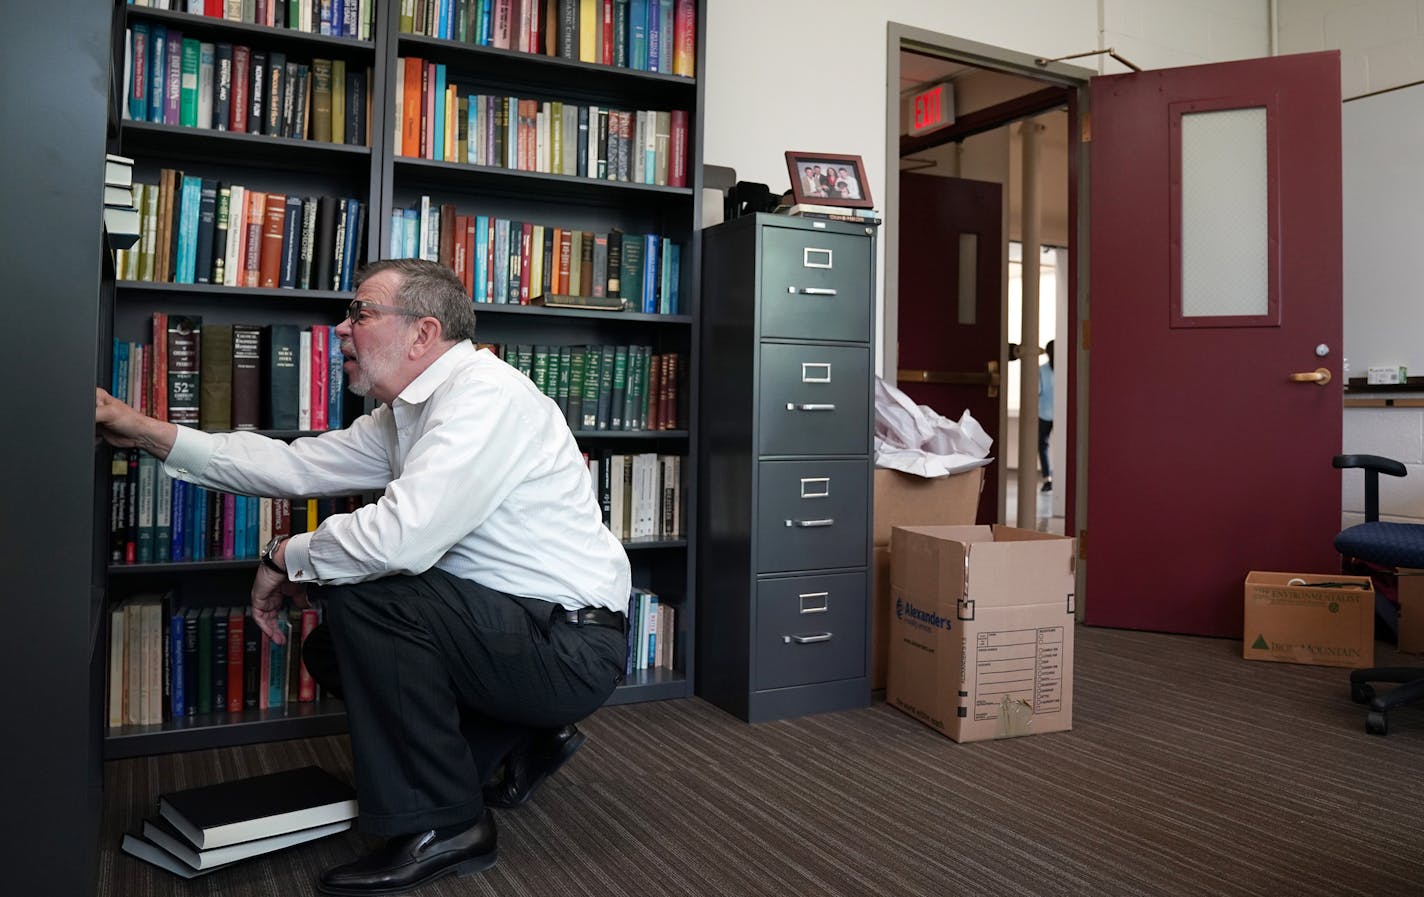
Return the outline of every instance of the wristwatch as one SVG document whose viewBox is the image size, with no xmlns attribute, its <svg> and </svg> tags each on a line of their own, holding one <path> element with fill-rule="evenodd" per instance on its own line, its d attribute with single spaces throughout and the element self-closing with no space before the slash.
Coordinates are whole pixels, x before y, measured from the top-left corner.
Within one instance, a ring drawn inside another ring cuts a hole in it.
<svg viewBox="0 0 1424 897">
<path fill-rule="evenodd" d="M 275 560 L 275 554 L 279 546 L 288 537 L 284 536 L 276 536 L 265 547 L 261 555 L 261 561 L 263 565 L 276 572 L 287 575 L 287 570 Z"/>
</svg>

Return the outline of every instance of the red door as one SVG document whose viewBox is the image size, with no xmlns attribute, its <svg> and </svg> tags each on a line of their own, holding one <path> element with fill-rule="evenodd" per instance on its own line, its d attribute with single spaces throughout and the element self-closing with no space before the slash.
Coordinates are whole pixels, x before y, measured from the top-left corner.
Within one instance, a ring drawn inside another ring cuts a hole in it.
<svg viewBox="0 0 1424 897">
<path fill-rule="evenodd" d="M 1250 570 L 1322 573 L 1339 569 L 1332 542 L 1341 525 L 1339 476 L 1329 463 L 1341 444 L 1341 106 L 1339 54 L 1328 52 L 1100 77 L 1091 81 L 1091 237 L 1084 597 L 1089 624 L 1231 637 L 1241 636 L 1244 579 Z M 1330 374 L 1329 385 L 1290 379 L 1319 369 Z"/>
<path fill-rule="evenodd" d="M 1004 338 L 1001 329 L 1002 276 L 1002 190 L 999 184 L 965 179 L 901 173 L 900 178 L 900 216 L 897 386 L 915 401 L 957 421 L 966 408 L 994 441 L 993 456 L 1003 455 L 999 439 L 999 387 L 994 383 Z M 997 462 L 986 467 L 977 521 L 997 521 Z"/>
</svg>

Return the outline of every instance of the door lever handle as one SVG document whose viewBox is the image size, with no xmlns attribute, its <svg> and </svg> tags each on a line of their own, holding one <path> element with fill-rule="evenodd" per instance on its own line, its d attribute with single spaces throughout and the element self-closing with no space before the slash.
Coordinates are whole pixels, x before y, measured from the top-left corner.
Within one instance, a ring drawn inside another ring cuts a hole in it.
<svg viewBox="0 0 1424 897">
<path fill-rule="evenodd" d="M 1313 382 L 1322 387 L 1330 383 L 1332 378 L 1331 372 L 1327 369 L 1322 367 L 1310 372 L 1302 372 L 1290 374 L 1289 379 L 1293 382 Z"/>
</svg>

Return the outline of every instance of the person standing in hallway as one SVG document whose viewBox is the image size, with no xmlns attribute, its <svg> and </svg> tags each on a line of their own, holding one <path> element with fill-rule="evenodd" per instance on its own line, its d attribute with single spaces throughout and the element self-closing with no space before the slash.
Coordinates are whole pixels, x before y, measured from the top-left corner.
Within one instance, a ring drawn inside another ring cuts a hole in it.
<svg viewBox="0 0 1424 897">
<path fill-rule="evenodd" d="M 1038 451 L 1041 470 L 1044 478 L 1042 491 L 1047 492 L 1052 491 L 1052 474 L 1050 458 L 1050 435 L 1053 429 L 1054 393 L 1054 353 L 1055 341 L 1050 339 L 1044 350 L 1048 360 L 1039 367 L 1038 419 Z"/>
</svg>

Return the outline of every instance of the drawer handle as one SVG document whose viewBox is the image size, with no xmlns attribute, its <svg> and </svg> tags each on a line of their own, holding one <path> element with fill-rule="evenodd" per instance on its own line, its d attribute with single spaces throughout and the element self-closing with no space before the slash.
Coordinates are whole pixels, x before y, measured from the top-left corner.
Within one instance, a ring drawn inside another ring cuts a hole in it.
<svg viewBox="0 0 1424 897">
<path fill-rule="evenodd" d="M 805 411 L 810 412 L 831 411 L 835 411 L 836 407 L 834 403 L 824 404 L 826 403 L 786 403 L 786 410 L 791 411 Z"/>
<path fill-rule="evenodd" d="M 793 295 L 820 296 L 824 296 L 833 297 L 837 295 L 837 288 L 804 287 L 788 286 L 788 293 Z"/>
<path fill-rule="evenodd" d="M 806 383 L 831 383 L 831 363 L 822 362 L 818 363 L 808 362 L 803 362 L 801 366 L 801 382 Z M 817 373 L 813 375 L 812 371 L 816 369 L 824 369 L 824 374 Z"/>
<path fill-rule="evenodd" d="M 811 268 L 832 269 L 833 265 L 833 251 L 830 249 L 807 247 L 803 249 L 803 267 Z M 824 254 L 824 261 L 812 261 L 812 254 Z"/>
<path fill-rule="evenodd" d="M 804 593 L 798 595 L 800 602 L 800 613 L 803 614 L 827 613 L 829 609 L 828 591 Z M 808 604 L 808 599 L 820 599 L 819 604 Z"/>
<path fill-rule="evenodd" d="M 828 527 L 833 525 L 834 521 L 832 517 L 822 519 L 796 520 L 789 519 L 784 522 L 787 527 L 808 528 Z"/>
<path fill-rule="evenodd" d="M 829 496 L 829 477 L 820 477 L 814 478 L 802 477 L 800 480 L 800 496 L 802 499 L 813 498 L 823 498 Z M 808 491 L 808 486 L 817 486 L 821 486 L 820 491 Z"/>
<path fill-rule="evenodd" d="M 807 644 L 830 641 L 834 635 L 830 632 L 823 632 L 811 635 L 799 635 L 783 636 L 783 643 L 788 644 L 792 643 L 801 644 Z"/>
</svg>

